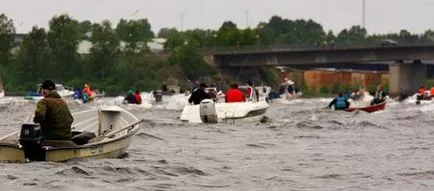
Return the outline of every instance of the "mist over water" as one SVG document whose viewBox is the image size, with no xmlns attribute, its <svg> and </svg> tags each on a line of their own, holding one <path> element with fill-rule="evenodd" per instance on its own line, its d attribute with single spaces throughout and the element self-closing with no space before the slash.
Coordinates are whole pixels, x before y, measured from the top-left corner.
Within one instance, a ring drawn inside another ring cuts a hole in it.
<svg viewBox="0 0 434 191">
<path fill-rule="evenodd" d="M 290 101 L 278 100 L 271 103 L 267 115 L 270 119 L 268 123 L 239 125 L 217 124 L 210 125 L 181 123 L 178 118 L 182 112 L 178 109 L 168 109 L 169 102 L 161 104 L 147 102 L 148 106 L 140 105 L 119 105 L 146 121 L 128 149 L 128 156 L 122 159 L 76 160 L 63 163 L 45 162 L 35 162 L 23 164 L 0 163 L 0 190 L 181 190 L 391 190 L 434 190 L 434 127 L 434 104 L 427 103 L 417 106 L 410 101 L 388 103 L 385 111 L 370 114 L 362 112 L 347 113 L 322 110 L 331 99 L 303 99 Z M 36 107 L 34 103 L 25 101 L 21 98 L 11 98 L 7 97 L 0 101 L 0 114 L 3 119 L 0 123 L 0 137 L 20 128 L 20 124 Z M 73 112 L 97 107 L 101 105 L 118 103 L 115 98 L 105 98 L 97 102 L 84 105 L 70 100 L 69 105 Z"/>
</svg>

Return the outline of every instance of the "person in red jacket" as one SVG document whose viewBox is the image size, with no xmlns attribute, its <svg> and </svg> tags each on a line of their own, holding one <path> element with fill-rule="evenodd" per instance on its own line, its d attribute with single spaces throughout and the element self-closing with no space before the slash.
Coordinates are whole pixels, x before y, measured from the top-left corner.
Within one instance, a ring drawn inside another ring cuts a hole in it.
<svg viewBox="0 0 434 191">
<path fill-rule="evenodd" d="M 245 98 L 245 94 L 242 91 L 238 89 L 238 85 L 236 84 L 234 84 L 230 87 L 232 88 L 228 91 L 227 91 L 225 99 L 227 103 L 234 102 L 245 102 L 246 96 Z"/>
<path fill-rule="evenodd" d="M 134 103 L 138 104 L 141 104 L 142 103 L 142 99 L 139 91 L 137 90 L 136 90 L 134 95 L 136 99 L 135 101 L 137 101 Z"/>
</svg>

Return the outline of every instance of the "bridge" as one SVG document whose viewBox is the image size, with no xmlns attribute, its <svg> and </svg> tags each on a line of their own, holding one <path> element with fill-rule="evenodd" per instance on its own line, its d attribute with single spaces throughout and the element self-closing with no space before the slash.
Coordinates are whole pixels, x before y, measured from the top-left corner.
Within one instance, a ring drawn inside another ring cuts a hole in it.
<svg viewBox="0 0 434 191">
<path fill-rule="evenodd" d="M 398 45 L 381 46 L 377 45 L 352 45 L 329 47 L 265 47 L 267 48 L 257 46 L 256 49 L 251 47 L 247 49 L 242 48 L 233 50 L 217 50 L 212 53 L 214 64 L 220 68 L 242 68 L 246 69 L 251 68 L 256 68 L 262 66 L 282 66 L 297 67 L 322 66 L 342 65 L 348 68 L 364 65 L 377 64 L 383 69 L 385 61 L 389 66 L 390 78 L 390 94 L 394 96 L 400 95 L 405 96 L 409 95 L 415 92 L 420 85 L 426 80 L 427 74 L 427 67 L 423 62 L 434 60 L 434 44 L 402 44 Z"/>
</svg>

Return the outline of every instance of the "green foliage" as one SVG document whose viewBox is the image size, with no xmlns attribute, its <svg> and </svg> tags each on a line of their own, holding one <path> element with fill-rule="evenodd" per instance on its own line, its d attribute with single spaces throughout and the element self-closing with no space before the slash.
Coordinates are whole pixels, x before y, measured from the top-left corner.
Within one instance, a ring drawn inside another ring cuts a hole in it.
<svg viewBox="0 0 434 191">
<path fill-rule="evenodd" d="M 35 86 L 35 82 L 44 80 L 43 79 L 55 77 L 55 73 L 47 72 L 47 67 L 54 67 L 55 67 L 51 59 L 53 56 L 50 48 L 47 41 L 47 34 L 43 28 L 33 27 L 32 31 L 27 35 L 25 36 L 24 40 L 19 49 L 15 63 L 10 69 L 16 75 L 20 78 L 8 78 L 15 84 L 21 84 L 21 90 L 30 89 L 34 89 L 36 85 Z M 56 69 L 54 68 L 50 71 L 56 71 Z"/>
<path fill-rule="evenodd" d="M 111 27 L 111 23 L 108 21 L 103 21 L 103 24 L 94 24 L 92 27 L 92 35 L 90 39 L 93 45 L 90 50 L 91 54 L 86 72 L 93 75 L 93 79 L 101 80 L 105 80 L 106 76 L 110 76 L 110 70 L 116 62 L 116 55 L 119 51 L 120 41 L 115 31 Z"/>
<path fill-rule="evenodd" d="M 194 47 L 195 46 L 193 46 L 187 45 L 176 48 L 172 53 L 172 54 L 169 58 L 169 63 L 172 65 L 178 65 L 181 69 L 187 78 L 191 80 L 194 80 L 202 78 L 203 76 L 207 76 L 215 74 L 216 71 L 209 65 L 203 60 L 202 56 L 197 53 Z"/>
<path fill-rule="evenodd" d="M 261 79 L 263 79 L 265 84 L 270 85 L 268 86 L 276 87 L 280 84 L 279 71 L 273 68 L 269 67 L 261 67 L 260 69 L 261 75 Z"/>
<path fill-rule="evenodd" d="M 329 90 L 330 89 L 325 86 L 321 86 L 320 91 L 319 89 L 320 94 L 326 94 L 324 95 L 330 94 Z"/>
<path fill-rule="evenodd" d="M 358 43 L 362 43 L 364 42 L 366 37 L 367 37 L 367 30 L 359 26 L 353 26 L 349 29 L 345 29 L 340 32 L 337 37 L 336 40 L 337 43 L 345 44 Z"/>
<path fill-rule="evenodd" d="M 15 34 L 15 29 L 13 23 L 13 21 L 3 14 L 0 14 L 0 66 L 4 66 L 8 64 L 10 60 L 10 50 L 12 49 L 13 45 L 13 36 L 11 35 Z"/>
<path fill-rule="evenodd" d="M 78 73 L 82 73 L 81 68 L 79 65 L 79 58 L 77 54 L 78 45 L 81 37 L 78 26 L 78 21 L 74 20 L 67 15 L 61 15 L 53 18 L 49 23 L 49 27 L 50 29 L 47 36 L 48 43 L 50 48 L 53 53 L 53 58 L 55 65 L 51 66 L 49 65 L 45 67 L 52 69 L 51 72 L 62 78 L 70 78 L 74 77 Z"/>
<path fill-rule="evenodd" d="M 90 32 L 92 32 L 92 23 L 89 21 L 88 20 L 80 22 L 78 28 L 79 26 L 79 30 L 82 37 L 81 39 L 84 40 L 88 40 L 89 38 Z"/>
<path fill-rule="evenodd" d="M 116 28 L 116 32 L 121 40 L 126 43 L 125 48 L 125 52 L 130 53 L 135 53 L 147 51 L 146 41 L 147 42 L 155 36 L 151 29 L 151 26 L 147 19 L 129 20 L 121 19 Z"/>
</svg>

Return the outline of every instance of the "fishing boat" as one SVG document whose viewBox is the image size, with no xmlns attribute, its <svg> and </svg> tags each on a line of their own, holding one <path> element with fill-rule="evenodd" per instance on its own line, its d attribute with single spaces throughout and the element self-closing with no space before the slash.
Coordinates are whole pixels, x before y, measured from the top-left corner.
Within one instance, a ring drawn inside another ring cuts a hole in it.
<svg viewBox="0 0 434 191">
<path fill-rule="evenodd" d="M 269 108 L 269 104 L 264 100 L 251 99 L 245 102 L 235 102 L 231 103 L 221 102 L 216 102 L 211 99 L 205 99 L 198 105 L 186 105 L 183 110 L 180 119 L 181 121 L 193 123 L 246 123 L 257 122 L 261 121 L 264 117 L 267 110 Z M 252 91 L 249 97 L 252 98 L 254 92 Z"/>
<path fill-rule="evenodd" d="M 302 92 L 296 90 L 295 83 L 295 82 L 286 78 L 285 77 L 285 81 L 281 84 L 280 91 L 281 94 L 280 97 L 287 100 L 292 100 L 298 98 L 299 98 L 303 95 Z"/>
<path fill-rule="evenodd" d="M 358 110 L 364 111 L 370 113 L 375 112 L 380 110 L 384 110 L 386 105 L 386 102 L 384 102 L 370 106 L 357 108 L 348 108 L 344 110 L 347 112 L 352 112 Z"/>
<path fill-rule="evenodd" d="M 144 120 L 140 120 L 130 113 L 117 106 L 109 106 L 101 109 L 95 109 L 78 112 L 73 114 L 74 120 L 72 127 L 73 129 L 71 141 L 59 141 L 43 140 L 41 133 L 41 127 L 37 124 L 23 124 L 21 130 L 10 134 L 0 138 L 0 161 L 16 162 L 35 161 L 67 161 L 72 159 L 89 158 L 116 158 L 123 157 L 134 136 L 139 131 L 139 124 Z"/>
<path fill-rule="evenodd" d="M 58 94 L 62 97 L 71 97 L 74 95 L 74 91 L 70 90 L 70 88 L 68 87 L 66 87 L 61 84 L 55 84 L 56 90 Z M 35 100 L 37 101 L 43 99 L 42 88 L 42 84 L 38 84 L 38 88 L 37 88 L 36 92 L 32 92 L 28 94 L 24 97 L 24 99 L 29 100 Z"/>
</svg>

